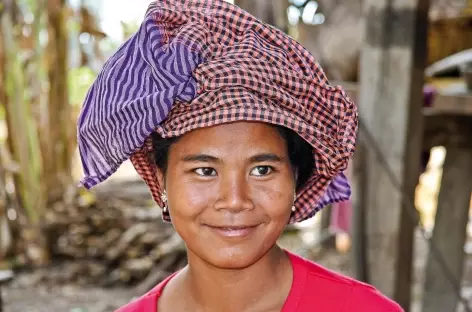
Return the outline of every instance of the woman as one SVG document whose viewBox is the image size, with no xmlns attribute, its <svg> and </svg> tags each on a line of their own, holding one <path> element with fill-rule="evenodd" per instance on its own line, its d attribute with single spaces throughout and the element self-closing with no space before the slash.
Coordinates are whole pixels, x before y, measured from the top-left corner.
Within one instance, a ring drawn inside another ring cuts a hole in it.
<svg viewBox="0 0 472 312">
<path fill-rule="evenodd" d="M 321 68 L 304 48 L 285 34 L 261 22 L 237 7 L 220 0 L 169 0 L 152 3 L 140 28 L 108 61 L 87 95 L 79 120 L 79 147 L 85 175 L 82 184 L 89 188 L 107 179 L 128 157 L 147 184 L 155 200 L 162 208 L 164 220 L 171 222 L 186 244 L 189 265 L 171 276 L 142 297 L 122 308 L 120 312 L 239 311 L 401 311 L 400 307 L 369 286 L 337 274 L 281 249 L 276 242 L 287 224 L 309 219 L 326 204 L 349 199 L 349 186 L 342 172 L 354 151 L 357 126 L 356 107 L 339 87 L 330 86 Z"/>
</svg>

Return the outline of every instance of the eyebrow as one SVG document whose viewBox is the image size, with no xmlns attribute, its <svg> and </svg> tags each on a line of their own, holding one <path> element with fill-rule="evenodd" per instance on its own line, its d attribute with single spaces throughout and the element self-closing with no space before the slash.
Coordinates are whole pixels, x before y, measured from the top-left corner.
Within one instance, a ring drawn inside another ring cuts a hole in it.
<svg viewBox="0 0 472 312">
<path fill-rule="evenodd" d="M 185 162 L 220 162 L 220 159 L 216 157 L 210 155 L 204 154 L 191 154 L 193 155 L 188 155 L 182 158 L 181 160 Z"/>
<path fill-rule="evenodd" d="M 186 155 L 186 156 L 181 158 L 182 161 L 187 162 L 221 162 L 221 160 L 217 157 L 205 154 L 194 154 L 190 155 Z M 284 158 L 272 153 L 261 153 L 263 154 L 258 154 L 253 156 L 249 158 L 250 163 L 264 162 L 268 161 L 273 162 L 283 162 Z"/>
<path fill-rule="evenodd" d="M 275 154 L 271 153 L 265 153 L 261 154 L 258 154 L 251 157 L 250 157 L 249 161 L 252 163 L 263 162 L 267 161 L 274 162 L 283 162 L 284 160 L 283 158 Z"/>
</svg>

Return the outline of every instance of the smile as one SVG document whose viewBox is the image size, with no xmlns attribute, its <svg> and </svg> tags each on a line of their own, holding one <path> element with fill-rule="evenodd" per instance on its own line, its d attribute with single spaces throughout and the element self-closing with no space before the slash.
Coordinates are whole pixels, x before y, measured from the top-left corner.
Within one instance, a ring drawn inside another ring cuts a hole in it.
<svg viewBox="0 0 472 312">
<path fill-rule="evenodd" d="M 206 225 L 208 228 L 217 234 L 224 237 L 231 238 L 243 238 L 248 236 L 254 232 L 258 227 L 258 225 L 244 226 L 214 226 Z"/>
</svg>

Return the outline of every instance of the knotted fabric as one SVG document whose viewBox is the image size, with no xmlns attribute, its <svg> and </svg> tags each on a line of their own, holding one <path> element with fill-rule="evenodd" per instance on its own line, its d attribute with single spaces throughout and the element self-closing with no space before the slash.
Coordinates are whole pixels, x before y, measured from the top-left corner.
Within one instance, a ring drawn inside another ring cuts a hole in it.
<svg viewBox="0 0 472 312">
<path fill-rule="evenodd" d="M 162 206 L 161 195 L 164 187 L 158 183 L 150 134 L 155 131 L 165 138 L 179 136 L 196 129 L 237 121 L 257 121 L 291 128 L 313 147 L 314 170 L 305 186 L 298 191 L 295 206 L 290 222 L 298 222 L 311 217 L 325 205 L 346 200 L 350 195 L 349 183 L 343 173 L 355 149 L 357 126 L 357 108 L 340 87 L 330 85 L 323 71 L 312 55 L 296 41 L 281 31 L 258 20 L 240 8 L 221 0 L 160 0 L 151 4 L 139 29 L 106 63 L 87 94 L 78 122 L 79 149 L 85 175 L 82 184 L 88 189 L 108 178 L 129 157 L 137 171 L 148 185 L 156 202 Z"/>
</svg>

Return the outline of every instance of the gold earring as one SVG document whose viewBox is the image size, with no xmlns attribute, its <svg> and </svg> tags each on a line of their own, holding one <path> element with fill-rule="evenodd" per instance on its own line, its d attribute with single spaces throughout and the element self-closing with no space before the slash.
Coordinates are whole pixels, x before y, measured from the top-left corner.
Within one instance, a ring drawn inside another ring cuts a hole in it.
<svg viewBox="0 0 472 312">
<path fill-rule="evenodd" d="M 162 209 L 164 213 L 166 213 L 168 209 L 167 204 L 167 194 L 165 190 L 164 191 L 161 196 L 161 199 L 163 203 L 163 205 Z"/>
<path fill-rule="evenodd" d="M 291 210 L 293 211 L 291 212 L 295 212 L 296 210 L 295 204 L 294 205 L 293 203 Z M 296 193 L 294 196 L 294 203 L 295 203 L 296 199 Z"/>
</svg>

